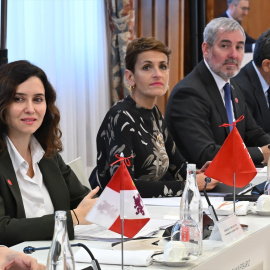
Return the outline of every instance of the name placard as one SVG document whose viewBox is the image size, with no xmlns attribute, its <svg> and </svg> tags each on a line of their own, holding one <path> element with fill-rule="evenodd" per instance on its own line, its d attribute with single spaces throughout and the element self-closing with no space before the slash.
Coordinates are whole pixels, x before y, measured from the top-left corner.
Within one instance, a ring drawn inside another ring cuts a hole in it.
<svg viewBox="0 0 270 270">
<path fill-rule="evenodd" d="M 226 242 L 227 243 L 236 240 L 242 236 L 243 234 L 243 230 L 239 222 L 238 218 L 235 214 L 231 214 L 231 215 L 225 217 L 218 221 L 218 226 L 222 241 Z"/>
</svg>

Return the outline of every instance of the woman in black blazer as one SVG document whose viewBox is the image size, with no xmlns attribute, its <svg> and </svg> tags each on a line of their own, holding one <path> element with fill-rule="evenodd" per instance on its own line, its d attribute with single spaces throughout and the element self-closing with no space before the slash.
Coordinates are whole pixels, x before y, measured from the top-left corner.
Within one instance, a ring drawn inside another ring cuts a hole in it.
<svg viewBox="0 0 270 270">
<path fill-rule="evenodd" d="M 54 224 L 54 212 L 58 210 L 67 210 L 67 226 L 70 239 L 74 239 L 74 225 L 81 224 L 88 224 L 85 218 L 95 201 L 94 196 L 99 189 L 89 192 L 88 188 L 82 185 L 71 169 L 64 162 L 59 154 L 62 149 L 61 136 L 61 131 L 59 127 L 60 115 L 55 103 L 56 99 L 56 93 L 43 70 L 27 61 L 17 61 L 1 66 L 0 71 L 0 243 L 9 246 L 25 241 L 52 239 Z"/>
</svg>

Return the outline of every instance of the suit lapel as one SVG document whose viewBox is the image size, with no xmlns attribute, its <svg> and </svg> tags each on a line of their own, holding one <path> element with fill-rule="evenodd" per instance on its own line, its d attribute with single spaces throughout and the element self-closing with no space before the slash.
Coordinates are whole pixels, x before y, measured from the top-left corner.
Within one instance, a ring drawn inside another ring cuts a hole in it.
<svg viewBox="0 0 270 270">
<path fill-rule="evenodd" d="M 201 78 L 205 85 L 208 93 L 216 107 L 216 108 L 219 113 L 223 123 L 228 123 L 228 119 L 226 109 L 219 90 L 214 79 L 212 75 L 206 66 L 203 61 L 198 65 L 200 65 L 198 70 L 199 70 Z M 227 134 L 227 136 L 230 132 L 229 126 L 225 128 Z"/>
<path fill-rule="evenodd" d="M 54 158 L 42 158 L 40 162 L 39 163 L 39 167 L 43 176 L 43 180 L 45 185 L 47 188 L 51 198 L 53 204 L 56 211 L 57 210 L 62 209 L 62 210 L 67 209 L 67 207 L 71 204 L 66 202 L 70 202 L 69 192 L 65 183 L 65 181 Z"/>
<path fill-rule="evenodd" d="M 16 203 L 18 218 L 24 218 L 25 216 L 25 212 L 21 195 L 18 183 L 10 157 L 7 151 L 5 151 L 1 153 L 0 160 L 0 170 L 2 173 L 9 189 L 11 192 Z"/>
</svg>

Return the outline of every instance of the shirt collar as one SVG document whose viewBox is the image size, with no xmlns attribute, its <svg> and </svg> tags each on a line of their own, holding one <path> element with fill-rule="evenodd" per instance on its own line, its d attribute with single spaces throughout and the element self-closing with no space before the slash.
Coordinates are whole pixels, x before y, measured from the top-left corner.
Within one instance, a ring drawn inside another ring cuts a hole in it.
<svg viewBox="0 0 270 270">
<path fill-rule="evenodd" d="M 253 60 L 252 62 L 253 66 L 259 78 L 262 88 L 264 92 L 265 94 L 269 88 L 269 86 L 261 74 L 254 62 Z"/>
<path fill-rule="evenodd" d="M 20 154 L 8 136 L 5 137 L 7 138 L 5 138 L 8 151 L 11 158 L 15 173 L 18 170 L 22 164 L 27 163 Z M 32 160 L 33 164 L 37 163 L 41 160 L 45 153 L 45 152 L 40 144 L 34 136 L 35 135 L 32 135 L 30 141 L 30 147 L 32 158 Z"/>
<path fill-rule="evenodd" d="M 227 16 L 232 19 L 234 19 L 232 17 L 228 12 L 227 10 L 226 12 Z"/>
<path fill-rule="evenodd" d="M 224 81 L 224 79 L 223 79 L 212 71 L 205 59 L 204 58 L 204 62 L 211 73 L 216 83 L 219 90 L 223 89 L 223 88 L 226 83 L 230 83 L 229 79 L 228 81 Z"/>
</svg>

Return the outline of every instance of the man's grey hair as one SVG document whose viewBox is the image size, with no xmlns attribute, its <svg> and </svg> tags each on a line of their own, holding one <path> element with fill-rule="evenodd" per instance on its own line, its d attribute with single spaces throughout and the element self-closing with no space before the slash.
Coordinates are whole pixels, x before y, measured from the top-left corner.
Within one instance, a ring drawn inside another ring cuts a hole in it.
<svg viewBox="0 0 270 270">
<path fill-rule="evenodd" d="M 204 40 L 204 42 L 207 42 L 211 47 L 213 46 L 216 39 L 217 39 L 217 35 L 218 31 L 222 33 L 227 32 L 232 32 L 238 30 L 240 30 L 243 34 L 245 40 L 246 38 L 245 33 L 243 28 L 242 27 L 236 20 L 224 17 L 220 17 L 212 20 L 207 24 L 204 30 L 203 36 Z"/>
<path fill-rule="evenodd" d="M 232 4 L 236 6 L 238 5 L 241 0 L 227 0 L 227 5 L 228 7 L 231 3 Z M 245 0 L 248 1 L 250 0 Z"/>
</svg>

